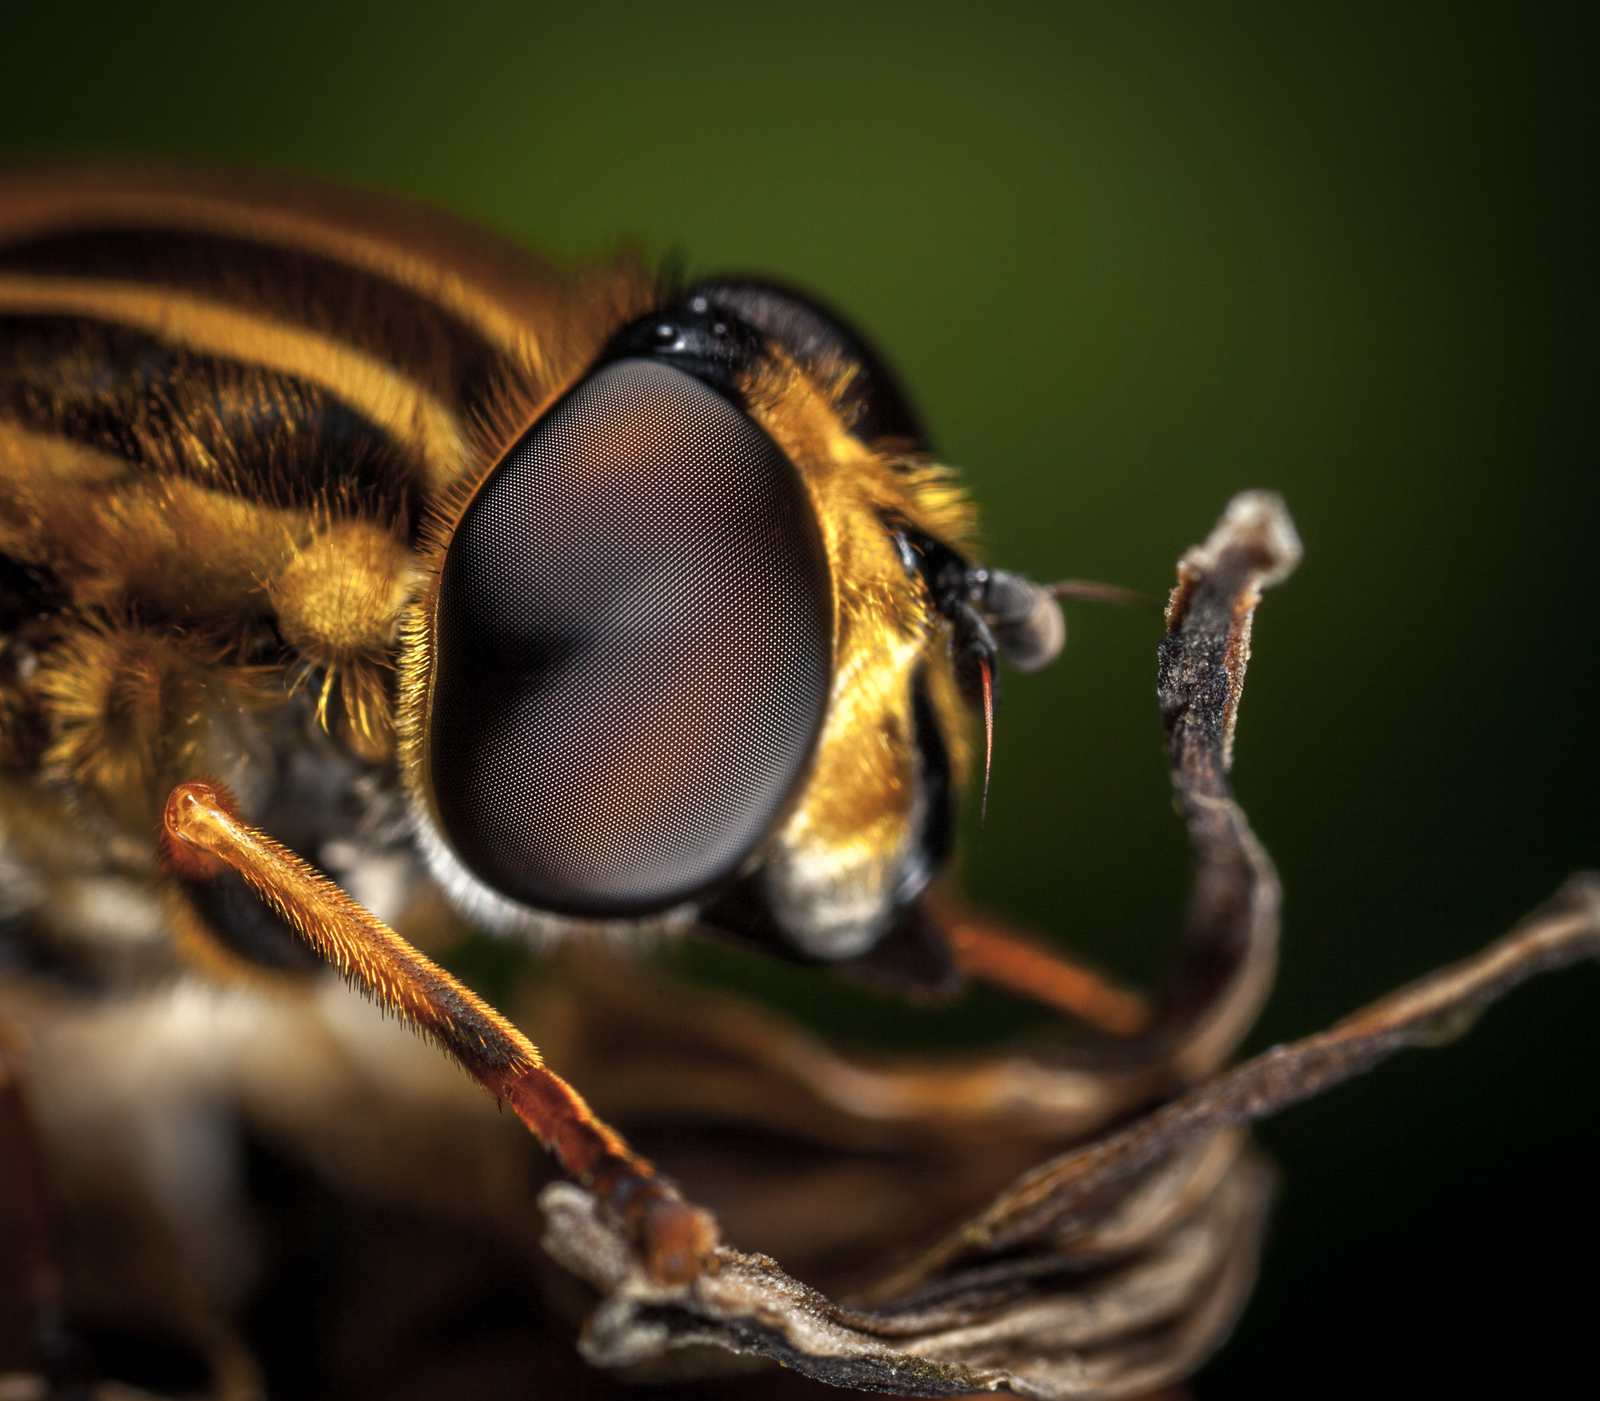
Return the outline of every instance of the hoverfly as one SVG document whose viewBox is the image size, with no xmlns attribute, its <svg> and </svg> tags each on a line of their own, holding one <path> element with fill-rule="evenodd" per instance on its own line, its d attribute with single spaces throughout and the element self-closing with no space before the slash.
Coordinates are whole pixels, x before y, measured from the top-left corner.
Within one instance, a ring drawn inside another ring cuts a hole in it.
<svg viewBox="0 0 1600 1401">
<path fill-rule="evenodd" d="M 979 924 L 942 927 L 926 896 L 949 851 L 955 793 L 972 758 L 971 725 L 992 736 L 998 658 L 1025 672 L 1048 664 L 1064 641 L 1056 588 L 972 562 L 973 513 L 885 362 L 841 316 L 791 287 L 742 275 L 666 285 L 626 257 L 569 275 L 434 214 L 320 187 L 169 173 L 78 170 L 15 175 L 0 183 L 0 1044 L 34 1101 L 45 1162 L 66 1161 L 64 1123 L 101 1123 L 120 1180 L 150 1170 L 150 1192 L 197 1220 L 165 1320 L 182 1313 L 233 1395 L 252 1389 L 214 1308 L 193 1303 L 223 1228 L 206 1209 L 205 1134 L 191 1133 L 183 1164 L 152 1169 L 145 1113 L 105 1070 L 140 1057 L 140 1036 L 188 1017 L 205 1063 L 248 1020 L 219 991 L 309 976 L 319 952 L 382 1004 L 421 1025 L 613 1206 L 664 1279 L 694 1272 L 716 1231 L 542 1064 L 522 1034 L 399 937 L 442 903 L 474 927 L 539 946 L 583 935 L 625 939 L 694 929 L 792 958 L 850 967 L 913 990 L 948 990 L 964 971 L 1013 984 L 1122 1031 L 1144 1016 L 1139 1003 Z"/>
</svg>

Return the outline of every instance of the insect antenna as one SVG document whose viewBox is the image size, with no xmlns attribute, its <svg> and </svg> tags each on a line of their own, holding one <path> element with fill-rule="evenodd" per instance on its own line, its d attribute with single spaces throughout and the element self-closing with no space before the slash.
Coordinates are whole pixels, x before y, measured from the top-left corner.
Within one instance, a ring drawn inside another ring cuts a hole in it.
<svg viewBox="0 0 1600 1401">
<path fill-rule="evenodd" d="M 1041 586 L 1046 592 L 1056 599 L 1069 599 L 1075 601 L 1098 602 L 1147 608 L 1154 606 L 1153 601 L 1146 596 L 1135 591 L 1090 580 L 1063 580 Z"/>
</svg>

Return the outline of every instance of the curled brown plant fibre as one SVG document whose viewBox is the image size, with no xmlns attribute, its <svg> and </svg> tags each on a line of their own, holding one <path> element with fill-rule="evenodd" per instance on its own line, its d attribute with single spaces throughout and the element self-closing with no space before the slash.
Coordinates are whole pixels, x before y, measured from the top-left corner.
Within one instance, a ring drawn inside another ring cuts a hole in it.
<svg viewBox="0 0 1600 1401">
<path fill-rule="evenodd" d="M 1033 1142 L 1059 1145 L 959 1220 L 835 1299 L 791 1277 L 771 1257 L 718 1247 L 714 1267 L 686 1284 L 662 1285 L 592 1193 L 567 1182 L 543 1190 L 547 1252 L 601 1294 L 580 1345 L 595 1365 L 648 1372 L 684 1349 L 764 1356 L 832 1385 L 908 1395 L 1013 1394 L 1048 1401 L 1141 1396 L 1189 1375 L 1227 1336 L 1253 1284 L 1273 1176 L 1248 1141 L 1246 1125 L 1362 1072 L 1406 1046 L 1433 1044 L 1526 977 L 1600 953 L 1600 877 L 1574 876 L 1552 902 L 1482 953 L 1418 980 L 1321 1033 L 1226 1069 L 1269 991 L 1276 958 L 1279 888 L 1271 862 L 1232 796 L 1227 779 L 1256 606 L 1264 590 L 1287 577 L 1301 556 L 1293 525 L 1278 497 L 1253 491 L 1234 498 L 1209 538 L 1182 558 L 1159 654 L 1158 690 L 1176 795 L 1197 859 L 1177 969 L 1141 1035 L 1116 1047 L 1022 1062 L 1015 1054 L 931 1067 L 855 1064 L 757 1014 L 716 1007 L 694 1027 L 658 1008 L 657 1026 L 703 1057 L 712 1048 L 729 1064 L 720 1083 L 758 1118 L 764 1104 L 801 1104 L 811 1134 L 842 1144 L 1000 1155 Z"/>
</svg>

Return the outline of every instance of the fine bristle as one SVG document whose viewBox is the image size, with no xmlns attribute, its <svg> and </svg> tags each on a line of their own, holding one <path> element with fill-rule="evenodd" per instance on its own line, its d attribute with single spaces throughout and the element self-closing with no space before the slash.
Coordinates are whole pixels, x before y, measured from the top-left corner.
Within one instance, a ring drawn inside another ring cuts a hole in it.
<svg viewBox="0 0 1600 1401">
<path fill-rule="evenodd" d="M 982 681 L 985 734 L 985 758 L 983 792 L 980 813 L 980 822 L 986 822 L 986 815 L 992 767 L 994 724 L 994 705 L 992 663 L 986 658 L 982 658 L 979 663 Z"/>
</svg>

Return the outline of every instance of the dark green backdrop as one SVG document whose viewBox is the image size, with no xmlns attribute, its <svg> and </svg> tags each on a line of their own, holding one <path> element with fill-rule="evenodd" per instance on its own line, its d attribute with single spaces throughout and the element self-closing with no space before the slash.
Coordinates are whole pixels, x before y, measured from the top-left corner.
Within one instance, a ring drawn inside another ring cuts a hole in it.
<svg viewBox="0 0 1600 1401">
<path fill-rule="evenodd" d="M 904 369 L 946 456 L 969 471 L 996 559 L 1029 571 L 1102 578 L 1162 593 L 1174 558 L 1245 485 L 1284 491 L 1308 545 L 1304 570 L 1263 608 L 1241 726 L 1236 781 L 1288 888 L 1282 981 L 1254 1045 L 1309 1031 L 1403 979 L 1484 943 L 1577 867 L 1600 865 L 1594 562 L 1600 519 L 1594 404 L 1594 43 L 1575 7 L 1344 4 L 1008 6 L 356 5 L 7 7 L 0 157 L 148 153 L 282 167 L 413 192 L 572 258 L 632 236 L 699 269 L 759 267 L 811 285 L 857 315 Z M 1197 1382 L 1200 1398 L 1470 1392 L 1525 1365 L 1529 1395 L 1550 1395 L 1561 1357 L 1588 1359 L 1597 1299 L 1600 981 L 1588 967 L 1522 990 L 1455 1048 L 1411 1056 L 1262 1130 L 1286 1180 L 1259 1294 L 1237 1336 Z M 1153 695 L 1155 618 L 1076 608 L 1067 657 L 1049 676 L 1010 684 L 986 832 L 968 826 L 966 866 L 975 892 L 1135 977 L 1154 973 L 1180 909 L 1187 856 L 1168 802 Z M 995 1023 L 1000 1003 L 982 1002 L 938 1031 L 968 1037 Z"/>
</svg>

